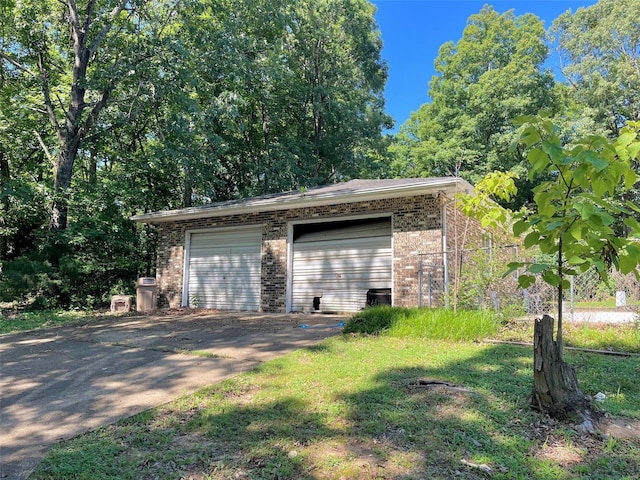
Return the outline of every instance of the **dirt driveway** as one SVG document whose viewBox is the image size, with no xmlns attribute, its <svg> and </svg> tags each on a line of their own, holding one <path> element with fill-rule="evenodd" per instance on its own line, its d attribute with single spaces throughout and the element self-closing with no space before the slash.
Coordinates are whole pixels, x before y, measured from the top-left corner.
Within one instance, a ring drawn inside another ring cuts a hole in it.
<svg viewBox="0 0 640 480">
<path fill-rule="evenodd" d="M 109 317 L 90 324 L 70 326 L 0 336 L 0 478 L 26 479 L 52 444 L 166 402 L 205 386 L 248 370 L 260 363 L 297 349 L 310 346 L 323 339 L 342 332 L 336 325 L 345 318 L 326 315 L 291 315 L 202 312 L 128 317 Z M 301 323 L 310 328 L 300 328 Z"/>
</svg>

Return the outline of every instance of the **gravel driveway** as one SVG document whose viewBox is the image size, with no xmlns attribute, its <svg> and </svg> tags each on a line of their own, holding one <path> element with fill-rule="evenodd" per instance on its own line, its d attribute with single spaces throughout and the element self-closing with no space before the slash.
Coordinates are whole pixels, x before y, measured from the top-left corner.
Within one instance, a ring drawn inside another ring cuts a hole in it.
<svg viewBox="0 0 640 480">
<path fill-rule="evenodd" d="M 310 346 L 323 339 L 342 332 L 338 325 L 344 318 L 332 315 L 293 315 L 207 312 L 171 312 L 152 316 L 108 317 L 88 324 L 0 335 L 0 479 L 26 479 L 52 444 L 166 402 L 205 386 L 246 371 L 260 363 L 297 349 Z M 311 328 L 299 328 L 302 323 Z"/>
</svg>

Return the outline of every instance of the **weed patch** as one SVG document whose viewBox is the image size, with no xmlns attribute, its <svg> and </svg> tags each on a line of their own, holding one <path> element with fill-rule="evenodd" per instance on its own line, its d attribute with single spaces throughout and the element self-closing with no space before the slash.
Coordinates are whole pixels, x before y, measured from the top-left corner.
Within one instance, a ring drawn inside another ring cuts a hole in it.
<svg viewBox="0 0 640 480">
<path fill-rule="evenodd" d="M 358 333 L 402 337 L 425 338 L 453 341 L 479 341 L 485 338 L 496 334 L 499 327 L 498 317 L 492 311 L 478 310 L 463 310 L 455 312 L 450 309 L 407 308 L 382 306 L 367 309 L 352 317 L 345 327 L 345 333 Z"/>
</svg>

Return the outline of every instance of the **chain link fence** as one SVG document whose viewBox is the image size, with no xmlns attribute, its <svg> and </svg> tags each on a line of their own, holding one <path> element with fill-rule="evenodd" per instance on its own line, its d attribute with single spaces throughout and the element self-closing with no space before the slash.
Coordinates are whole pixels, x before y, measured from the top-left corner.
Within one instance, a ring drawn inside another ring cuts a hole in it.
<svg viewBox="0 0 640 480">
<path fill-rule="evenodd" d="M 521 289 L 517 280 L 521 270 L 505 276 L 509 262 L 524 261 L 520 248 L 515 245 L 468 250 L 421 254 L 417 256 L 419 299 L 419 305 L 426 307 L 452 307 L 457 302 L 457 308 L 482 309 L 492 308 L 510 318 L 558 312 L 557 289 L 539 279 L 527 289 Z M 584 273 L 570 277 L 570 288 L 565 290 L 562 307 L 571 320 L 580 320 L 584 315 L 575 313 L 586 311 L 625 310 L 636 311 L 640 305 L 640 284 L 633 274 L 627 275 L 614 271 L 610 274 L 608 281 L 604 281 L 594 268 Z"/>
</svg>

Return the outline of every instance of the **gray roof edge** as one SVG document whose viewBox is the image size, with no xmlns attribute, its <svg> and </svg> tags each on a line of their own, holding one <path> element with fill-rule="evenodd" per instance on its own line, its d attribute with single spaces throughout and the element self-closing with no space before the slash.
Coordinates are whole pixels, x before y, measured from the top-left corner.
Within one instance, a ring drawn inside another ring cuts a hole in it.
<svg viewBox="0 0 640 480">
<path fill-rule="evenodd" d="M 432 177 L 423 179 L 405 179 L 413 181 L 404 183 L 399 179 L 397 183 L 391 185 L 382 183 L 378 186 L 345 191 L 339 189 L 338 185 L 347 186 L 350 182 L 315 188 L 307 191 L 294 191 L 281 194 L 250 198 L 238 201 L 232 201 L 174 210 L 168 210 L 136 215 L 130 218 L 134 221 L 144 223 L 162 223 L 174 221 L 215 217 L 227 215 L 251 213 L 318 206 L 393 198 L 414 194 L 432 194 L 442 192 L 448 195 L 458 192 L 473 193 L 473 186 L 462 178 L 456 177 Z M 329 190 L 323 193 L 323 189 Z"/>
</svg>

